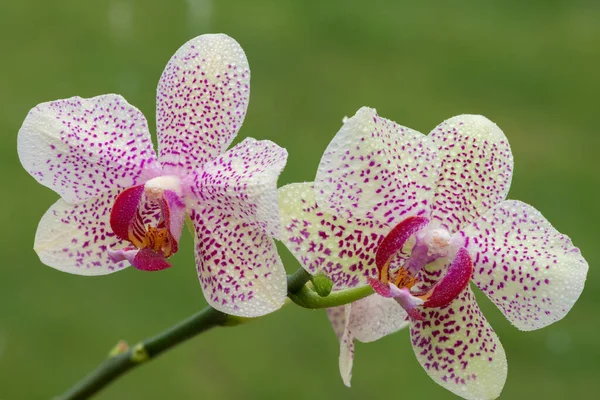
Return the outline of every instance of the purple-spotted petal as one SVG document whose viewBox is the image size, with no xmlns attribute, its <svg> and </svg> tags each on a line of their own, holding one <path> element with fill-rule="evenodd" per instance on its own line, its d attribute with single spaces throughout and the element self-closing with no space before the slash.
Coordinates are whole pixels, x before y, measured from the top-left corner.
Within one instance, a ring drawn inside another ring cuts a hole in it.
<svg viewBox="0 0 600 400">
<path fill-rule="evenodd" d="M 161 208 L 166 228 L 168 231 L 173 253 L 177 252 L 178 248 L 178 243 L 181 236 L 186 214 L 186 205 L 183 199 L 175 192 L 171 190 L 164 190 L 161 201 Z"/>
<path fill-rule="evenodd" d="M 138 109 L 127 103 L 121 96 L 110 94 L 87 99 L 77 97 L 40 104 L 31 110 L 25 120 L 18 134 L 18 154 L 23 167 L 40 183 L 52 189 L 68 202 L 73 203 L 81 202 L 115 189 L 130 187 L 149 177 L 158 166 L 147 125 L 146 119 Z"/>
<path fill-rule="evenodd" d="M 329 145 L 321 160 L 315 181 L 315 187 L 317 203 L 325 211 L 346 218 L 365 218 L 393 226 L 410 216 L 424 214 L 429 208 L 429 202 L 433 198 L 435 181 L 438 173 L 436 156 L 425 136 L 418 132 L 398 125 L 377 115 L 376 110 L 363 107 L 351 118 L 346 121 Z"/>
<path fill-rule="evenodd" d="M 73 274 L 84 275 L 101 275 L 119 271 L 130 264 L 125 261 L 113 261 L 109 255 L 108 249 L 116 250 L 123 248 L 127 243 L 118 238 L 111 230 L 109 221 L 111 208 L 119 191 L 113 191 L 77 204 L 70 204 L 61 199 L 51 206 L 41 219 L 36 234 L 34 248 L 43 263 L 56 269 Z"/>
<path fill-rule="evenodd" d="M 521 330 L 530 330 L 539 329 L 563 318 L 575 303 L 583 289 L 589 265 L 567 236 L 560 233 L 534 208 L 522 202 L 510 200 L 503 202 L 487 213 L 476 222 L 464 229 L 463 234 L 468 237 L 468 248 L 474 261 L 474 271 L 473 280 L 482 291 L 492 300 L 512 323 Z"/>
<path fill-rule="evenodd" d="M 208 207 L 213 207 L 223 213 L 230 214 L 236 217 L 252 223 L 266 232 L 273 237 L 280 237 L 280 220 L 278 210 L 277 185 L 277 178 L 285 165 L 287 157 L 287 151 L 268 140 L 258 141 L 252 138 L 248 138 L 221 156 L 207 163 L 202 170 L 195 173 L 193 191 L 198 198 L 202 200 L 202 204 Z"/>
<path fill-rule="evenodd" d="M 205 297 L 211 306 L 225 313 L 246 317 L 258 317 L 279 309 L 284 303 L 287 293 L 286 275 L 273 240 L 264 231 L 241 219 L 223 214 L 214 208 L 205 208 L 197 204 L 192 209 L 191 217 L 195 227 L 196 235 L 195 241 L 197 270 Z"/>
<path fill-rule="evenodd" d="M 513 168 L 513 159 L 508 140 L 498 126 L 483 116 L 475 115 L 460 115 L 445 121 L 433 130 L 428 137 L 437 152 L 441 164 L 432 206 L 432 217 L 452 233 L 457 231 L 474 221 L 505 198 L 509 190 Z"/>
<path fill-rule="evenodd" d="M 331 215 L 316 205 L 313 183 L 295 183 L 279 188 L 279 205 L 282 222 L 282 241 L 308 272 L 314 275 L 322 273 L 328 276 L 334 283 L 334 289 L 341 289 L 369 284 L 366 278 L 378 276 L 375 261 L 376 250 L 385 234 L 390 228 L 375 221 L 366 220 L 354 221 Z"/>
<path fill-rule="evenodd" d="M 434 381 L 457 395 L 467 399 L 494 399 L 498 397 L 504 385 L 507 374 L 507 364 L 504 350 L 497 336 L 479 309 L 471 289 L 467 287 L 459 297 L 448 306 L 438 309 L 423 309 L 424 320 L 414 322 L 410 330 L 413 349 L 420 364 Z"/>
<path fill-rule="evenodd" d="M 206 162 L 224 152 L 236 135 L 244 120 L 249 98 L 250 71 L 244 51 L 235 40 L 223 34 L 209 34 L 199 36 L 185 43 L 173 56 L 167 65 L 160 79 L 157 90 L 157 127 L 160 159 L 163 164 L 176 170 L 182 168 L 192 171 L 200 167 Z"/>
</svg>

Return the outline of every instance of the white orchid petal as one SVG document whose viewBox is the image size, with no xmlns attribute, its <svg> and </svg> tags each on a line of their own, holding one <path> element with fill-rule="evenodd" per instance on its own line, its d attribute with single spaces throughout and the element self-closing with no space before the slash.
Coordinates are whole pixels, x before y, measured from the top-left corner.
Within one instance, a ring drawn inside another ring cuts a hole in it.
<svg viewBox="0 0 600 400">
<path fill-rule="evenodd" d="M 229 314 L 246 317 L 258 317 L 277 310 L 284 304 L 287 294 L 287 284 L 285 270 L 276 249 L 274 241 L 261 229 L 242 219 L 219 212 L 216 208 L 200 204 L 193 207 L 191 217 L 195 227 L 196 234 L 195 243 L 198 274 L 206 300 L 216 309 Z"/>
<path fill-rule="evenodd" d="M 563 318 L 568 312 L 582 293 L 588 269 L 588 264 L 579 251 L 572 243 L 569 237 L 560 233 L 533 207 L 518 201 L 509 200 L 501 203 L 481 217 L 478 221 L 465 228 L 463 233 L 468 239 L 468 248 L 475 265 L 473 279 L 477 285 L 499 308 L 508 319 L 521 330 L 532 330 L 544 327 Z"/>
<path fill-rule="evenodd" d="M 433 194 L 434 183 L 438 173 L 436 155 L 425 136 L 420 133 L 378 116 L 375 110 L 363 107 L 351 118 L 346 121 L 329 145 L 321 160 L 315 180 L 316 201 L 324 211 L 343 218 L 367 219 L 393 226 L 408 217 L 428 211 Z"/>
<path fill-rule="evenodd" d="M 112 231 L 110 227 L 110 209 L 119 191 L 113 191 L 77 204 L 70 204 L 61 199 L 51 206 L 41 219 L 36 234 L 34 248 L 43 263 L 56 269 L 73 274 L 84 275 L 100 275 L 107 274 L 121 270 L 130 264 L 125 261 L 113 261 L 109 254 L 109 250 L 115 251 L 126 247 L 129 243 L 120 240 Z"/>
<path fill-rule="evenodd" d="M 221 212 L 233 215 L 240 219 L 244 219 L 267 232 L 271 237 L 280 237 L 281 223 L 278 210 L 277 181 L 278 177 L 285 165 L 287 157 L 287 151 L 268 140 L 258 141 L 252 138 L 248 138 L 219 157 L 207 163 L 202 170 L 195 174 L 194 185 L 194 190 L 204 206 L 210 205 Z"/>
<path fill-rule="evenodd" d="M 455 394 L 469 400 L 495 399 L 499 396 L 507 378 L 507 364 L 504 350 L 497 336 L 481 312 L 469 287 L 467 287 L 459 297 L 448 306 L 441 308 L 423 309 L 424 320 L 414 322 L 410 330 L 413 349 L 418 360 L 424 369 L 434 381 Z"/>
<path fill-rule="evenodd" d="M 77 97 L 40 104 L 29 112 L 19 132 L 17 147 L 19 158 L 24 168 L 40 183 L 54 190 L 66 201 L 70 203 L 82 202 L 115 189 L 130 187 L 144 179 L 143 173 L 158 167 L 156 157 L 144 115 L 119 95 L 110 94 L 87 99 Z"/>
<path fill-rule="evenodd" d="M 192 39 L 186 43 L 176 52 L 168 63 L 160 79 L 157 90 L 157 128 L 160 159 L 165 166 L 190 171 L 200 168 L 203 164 L 224 152 L 236 135 L 244 120 L 250 93 L 250 72 L 247 60 L 243 50 L 235 40 L 225 34 L 205 34 Z"/>
<path fill-rule="evenodd" d="M 350 288 L 368 284 L 367 278 L 377 276 L 377 268 L 375 264 L 376 249 L 383 238 L 383 233 L 390 229 L 386 226 L 369 220 L 350 220 L 332 215 L 316 205 L 313 183 L 295 183 L 279 188 L 279 204 L 282 221 L 282 241 L 308 272 L 314 275 L 322 273 L 334 281 L 334 289 Z"/>
<path fill-rule="evenodd" d="M 455 232 L 468 225 L 491 208 L 506 198 L 511 183 L 513 168 L 513 158 L 508 141 L 498 126 L 483 116 L 475 115 L 461 115 L 446 120 L 432 131 L 428 137 L 438 156 L 441 163 L 432 206 L 432 218 L 438 221 L 451 232 Z"/>
</svg>

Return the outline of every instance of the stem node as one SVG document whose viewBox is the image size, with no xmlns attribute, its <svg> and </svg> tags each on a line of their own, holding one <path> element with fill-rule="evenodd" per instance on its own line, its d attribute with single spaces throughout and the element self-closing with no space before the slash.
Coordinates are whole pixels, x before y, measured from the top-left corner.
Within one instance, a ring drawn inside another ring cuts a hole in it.
<svg viewBox="0 0 600 400">
<path fill-rule="evenodd" d="M 143 343 L 138 343 L 138 344 L 134 346 L 131 352 L 131 361 L 136 364 L 140 364 L 150 359 L 150 356 Z"/>
</svg>

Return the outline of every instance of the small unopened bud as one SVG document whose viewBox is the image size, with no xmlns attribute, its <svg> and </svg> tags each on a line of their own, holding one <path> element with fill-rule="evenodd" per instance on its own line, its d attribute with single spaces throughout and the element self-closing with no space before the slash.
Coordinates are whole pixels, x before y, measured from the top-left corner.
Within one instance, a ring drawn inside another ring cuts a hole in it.
<svg viewBox="0 0 600 400">
<path fill-rule="evenodd" d="M 128 351 L 129 347 L 126 341 L 122 340 L 120 340 L 111 350 L 109 353 L 109 357 L 113 357 L 124 353 Z"/>
<path fill-rule="evenodd" d="M 320 274 L 313 276 L 311 280 L 314 286 L 314 289 L 320 297 L 327 297 L 331 293 L 333 286 L 333 281 L 329 278 L 323 274 Z"/>
</svg>

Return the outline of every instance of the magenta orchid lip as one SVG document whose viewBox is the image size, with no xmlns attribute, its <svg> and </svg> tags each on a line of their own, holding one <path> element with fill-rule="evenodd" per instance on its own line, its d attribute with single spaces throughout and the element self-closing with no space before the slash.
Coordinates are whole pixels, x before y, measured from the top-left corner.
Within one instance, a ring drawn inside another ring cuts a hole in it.
<svg viewBox="0 0 600 400">
<path fill-rule="evenodd" d="M 175 191 L 151 186 L 152 181 L 163 178 L 159 177 L 152 180 L 143 185 L 134 186 L 125 190 L 118 195 L 112 208 L 110 216 L 110 227 L 119 239 L 130 242 L 132 245 L 116 251 L 110 249 L 109 256 L 114 262 L 128 260 L 134 268 L 145 271 L 157 271 L 169 268 L 171 264 L 166 259 L 178 251 L 178 242 L 181 235 L 184 222 L 186 206 L 185 202 Z"/>
</svg>

